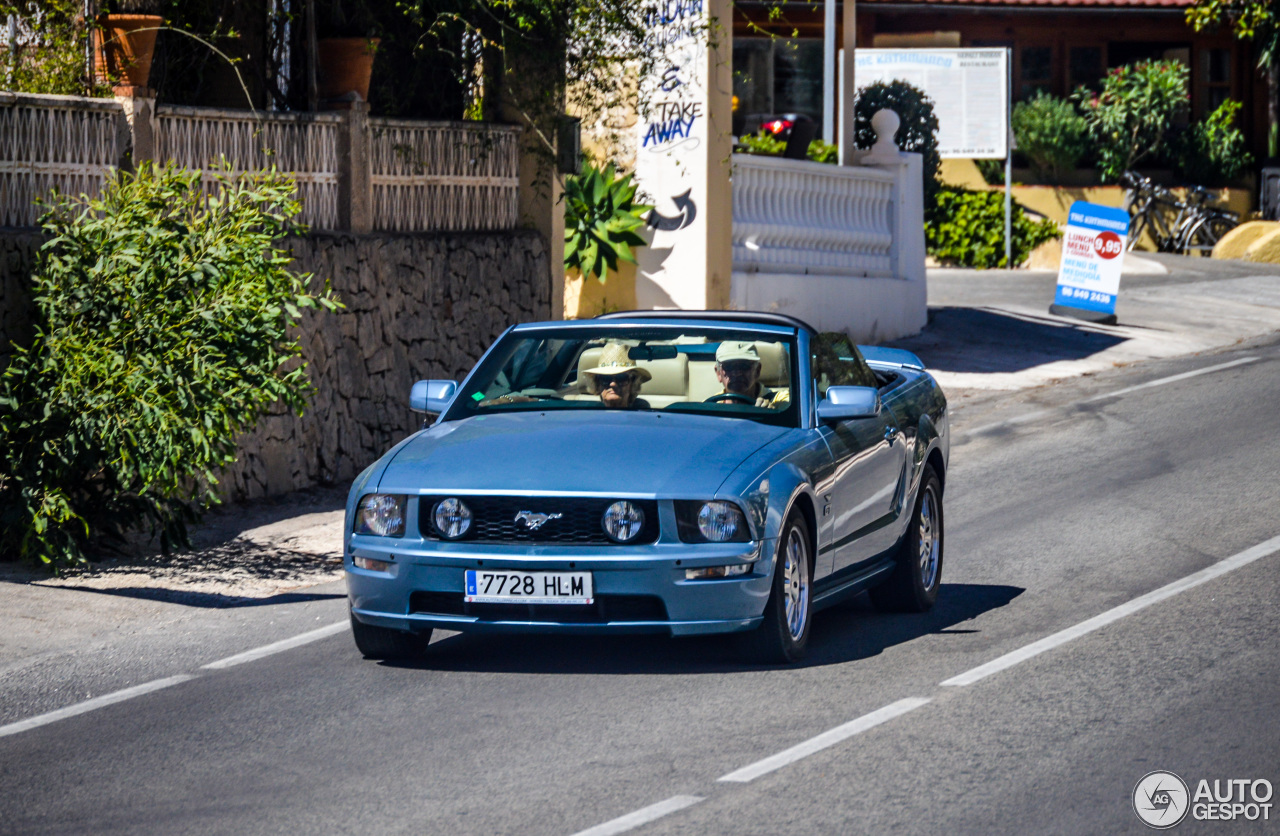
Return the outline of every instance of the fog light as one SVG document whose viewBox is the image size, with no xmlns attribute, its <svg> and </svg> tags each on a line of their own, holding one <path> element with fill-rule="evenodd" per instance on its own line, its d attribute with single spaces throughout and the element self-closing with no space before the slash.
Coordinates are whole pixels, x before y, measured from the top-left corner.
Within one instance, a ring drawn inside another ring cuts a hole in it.
<svg viewBox="0 0 1280 836">
<path fill-rule="evenodd" d="M 359 568 L 371 571 L 386 572 L 390 570 L 391 563 L 358 556 L 353 558 L 354 565 Z"/>
<path fill-rule="evenodd" d="M 747 574 L 751 568 L 751 564 L 734 564 L 730 565 L 706 567 L 686 570 L 686 580 L 727 578 Z"/>
<path fill-rule="evenodd" d="M 644 515 L 642 510 L 631 502 L 623 500 L 612 503 L 606 510 L 602 519 L 602 525 L 606 534 L 611 540 L 621 543 L 629 542 L 637 537 L 643 529 L 644 523 Z"/>
</svg>

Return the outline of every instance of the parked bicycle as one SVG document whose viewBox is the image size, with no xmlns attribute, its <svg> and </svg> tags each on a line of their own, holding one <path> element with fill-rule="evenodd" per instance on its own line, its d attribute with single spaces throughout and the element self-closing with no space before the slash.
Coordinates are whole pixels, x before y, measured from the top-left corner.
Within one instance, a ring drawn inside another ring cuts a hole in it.
<svg viewBox="0 0 1280 836">
<path fill-rule="evenodd" d="M 1182 253 L 1194 251 L 1203 252 L 1210 250 L 1225 234 L 1239 223 L 1239 214 L 1209 205 L 1220 196 L 1215 192 L 1195 184 L 1186 188 L 1186 198 L 1181 200 L 1171 191 L 1132 171 L 1125 171 L 1120 182 L 1126 187 L 1125 206 L 1131 217 L 1127 248 L 1132 250 L 1145 231 L 1149 231 L 1159 251 Z"/>
</svg>

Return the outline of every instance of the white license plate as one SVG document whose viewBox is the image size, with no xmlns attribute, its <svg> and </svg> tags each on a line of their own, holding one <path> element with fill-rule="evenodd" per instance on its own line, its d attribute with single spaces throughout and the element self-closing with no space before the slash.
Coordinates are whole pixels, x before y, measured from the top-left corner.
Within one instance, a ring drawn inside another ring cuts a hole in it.
<svg viewBox="0 0 1280 836">
<path fill-rule="evenodd" d="M 488 603 L 506 603 L 517 602 L 533 604 L 594 604 L 592 577 L 590 572 L 539 572 L 468 570 L 465 573 L 465 587 L 464 598 L 465 602 Z"/>
</svg>

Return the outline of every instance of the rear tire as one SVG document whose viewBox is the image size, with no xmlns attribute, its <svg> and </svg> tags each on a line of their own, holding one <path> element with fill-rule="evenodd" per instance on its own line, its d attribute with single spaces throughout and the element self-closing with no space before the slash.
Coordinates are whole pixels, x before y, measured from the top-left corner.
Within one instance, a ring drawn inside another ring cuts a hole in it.
<svg viewBox="0 0 1280 836">
<path fill-rule="evenodd" d="M 925 612 L 933 607 L 938 593 L 943 561 L 944 532 L 941 482 L 932 467 L 926 464 L 922 475 L 911 522 L 901 543 L 896 558 L 897 565 L 887 581 L 869 591 L 873 605 L 882 612 Z"/>
<path fill-rule="evenodd" d="M 431 628 L 421 632 L 405 632 L 361 623 L 354 616 L 350 615 L 353 636 L 356 646 L 365 658 L 381 660 L 420 658 L 428 646 L 432 633 Z"/>
<path fill-rule="evenodd" d="M 806 653 L 810 630 L 813 556 L 807 524 L 802 514 L 794 511 L 788 519 L 778 543 L 771 594 L 765 608 L 763 622 L 755 631 L 742 635 L 743 649 L 749 661 L 762 664 L 789 664 L 802 659 Z"/>
</svg>

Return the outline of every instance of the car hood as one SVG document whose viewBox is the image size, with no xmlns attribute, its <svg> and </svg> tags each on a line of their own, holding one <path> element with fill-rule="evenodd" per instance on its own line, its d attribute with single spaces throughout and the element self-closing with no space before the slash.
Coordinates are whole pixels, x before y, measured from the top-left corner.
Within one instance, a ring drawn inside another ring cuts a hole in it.
<svg viewBox="0 0 1280 836">
<path fill-rule="evenodd" d="M 393 456 L 380 478 L 378 491 L 389 493 L 497 493 L 516 492 L 626 495 L 640 497 L 711 497 L 738 465 L 758 449 L 789 430 L 742 419 L 643 412 L 567 411 L 479 416 L 440 424 L 408 440 Z"/>
</svg>

